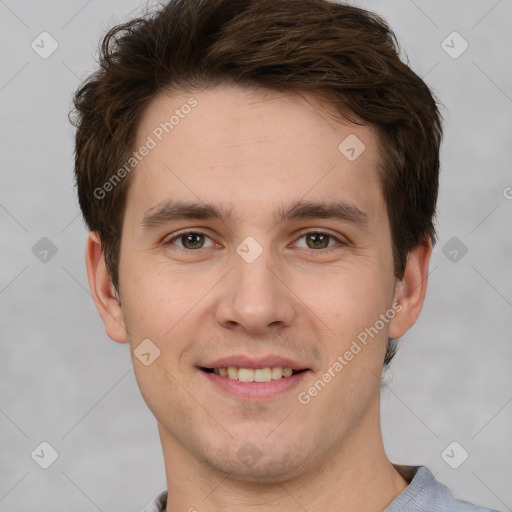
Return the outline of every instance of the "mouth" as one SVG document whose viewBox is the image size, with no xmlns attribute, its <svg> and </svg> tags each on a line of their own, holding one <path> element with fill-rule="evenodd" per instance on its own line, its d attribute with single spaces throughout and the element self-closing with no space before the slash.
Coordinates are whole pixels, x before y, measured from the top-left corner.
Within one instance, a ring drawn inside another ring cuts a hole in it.
<svg viewBox="0 0 512 512">
<path fill-rule="evenodd" d="M 270 382 L 276 380 L 286 379 L 310 370 L 308 369 L 295 370 L 291 368 L 275 367 L 255 368 L 231 367 L 219 367 L 215 368 L 199 367 L 203 372 L 217 375 L 223 378 L 245 382 L 254 382 L 261 383 Z"/>
<path fill-rule="evenodd" d="M 208 367 L 198 367 L 198 374 L 204 377 L 204 383 L 219 391 L 228 398 L 244 402 L 267 402 L 282 397 L 289 397 L 289 393 L 296 389 L 304 387 L 308 375 L 313 372 L 309 368 L 295 369 L 289 367 L 269 366 L 271 367 L 253 368 L 228 366 Z"/>
<path fill-rule="evenodd" d="M 198 375 L 202 377 L 202 381 L 210 387 L 219 391 L 228 398 L 244 401 L 265 401 L 282 396 L 288 396 L 291 391 L 299 386 L 304 384 L 310 374 L 314 373 L 312 368 L 307 367 L 307 363 L 298 361 L 288 357 L 275 354 L 260 355 L 242 354 L 234 354 L 203 362 L 196 366 Z"/>
</svg>

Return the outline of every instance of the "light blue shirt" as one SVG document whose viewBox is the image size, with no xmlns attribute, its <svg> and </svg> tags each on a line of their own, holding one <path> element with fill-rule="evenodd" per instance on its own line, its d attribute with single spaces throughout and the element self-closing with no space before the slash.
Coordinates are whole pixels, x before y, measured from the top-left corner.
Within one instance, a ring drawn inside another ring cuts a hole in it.
<svg viewBox="0 0 512 512">
<path fill-rule="evenodd" d="M 409 483 L 408 487 L 398 496 L 391 503 L 383 512 L 500 512 L 496 510 L 478 506 L 455 498 L 449 489 L 443 484 L 437 481 L 429 469 L 424 466 L 408 466 L 393 464 L 396 468 Z M 167 500 L 167 489 L 160 492 L 142 512 L 164 512 Z"/>
</svg>

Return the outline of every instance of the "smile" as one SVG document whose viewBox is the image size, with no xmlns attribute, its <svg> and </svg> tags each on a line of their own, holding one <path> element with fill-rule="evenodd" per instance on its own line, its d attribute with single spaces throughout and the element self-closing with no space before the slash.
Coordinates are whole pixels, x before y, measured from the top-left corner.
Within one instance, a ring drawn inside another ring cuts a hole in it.
<svg viewBox="0 0 512 512">
<path fill-rule="evenodd" d="M 249 368 L 227 367 L 222 367 L 218 368 L 203 368 L 201 370 L 234 380 L 237 380 L 243 382 L 269 382 L 273 380 L 278 380 L 283 378 L 287 378 L 307 370 L 292 370 L 291 368 L 273 367 L 259 368 L 255 369 Z"/>
<path fill-rule="evenodd" d="M 257 369 L 231 367 L 209 368 L 201 367 L 199 373 L 206 378 L 209 385 L 231 398 L 244 401 L 260 401 L 269 400 L 296 388 L 311 371 L 310 369 L 294 370 L 290 368 L 275 367 L 255 368 Z"/>
</svg>

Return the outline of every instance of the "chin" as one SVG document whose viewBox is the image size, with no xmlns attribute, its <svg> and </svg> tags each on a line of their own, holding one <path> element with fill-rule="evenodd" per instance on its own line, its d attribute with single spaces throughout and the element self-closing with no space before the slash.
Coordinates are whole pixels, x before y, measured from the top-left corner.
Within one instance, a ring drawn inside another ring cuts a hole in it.
<svg viewBox="0 0 512 512">
<path fill-rule="evenodd" d="M 230 449 L 222 453 L 217 450 L 209 453 L 202 452 L 200 457 L 202 464 L 209 466 L 213 470 L 230 478 L 250 483 L 277 483 L 285 482 L 309 470 L 309 464 L 305 465 L 308 460 L 311 464 L 311 459 L 304 448 L 288 441 L 285 445 L 278 446 L 268 442 L 260 449 L 255 445 L 259 444 L 249 442 L 241 443 L 240 449 L 234 449 L 232 444 Z"/>
</svg>

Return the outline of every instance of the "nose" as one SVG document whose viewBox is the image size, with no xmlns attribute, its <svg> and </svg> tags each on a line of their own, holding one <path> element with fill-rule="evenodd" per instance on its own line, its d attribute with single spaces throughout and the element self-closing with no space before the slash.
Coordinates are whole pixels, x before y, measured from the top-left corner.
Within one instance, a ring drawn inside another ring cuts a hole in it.
<svg viewBox="0 0 512 512">
<path fill-rule="evenodd" d="M 265 249 L 255 261 L 249 263 L 237 254 L 233 255 L 234 267 L 222 282 L 221 294 L 216 311 L 216 321 L 222 327 L 254 335 L 260 335 L 291 326 L 296 316 L 295 305 L 297 301 L 294 293 L 287 285 L 285 278 L 279 270 L 279 266 L 273 265 L 273 259 L 270 250 Z"/>
</svg>

